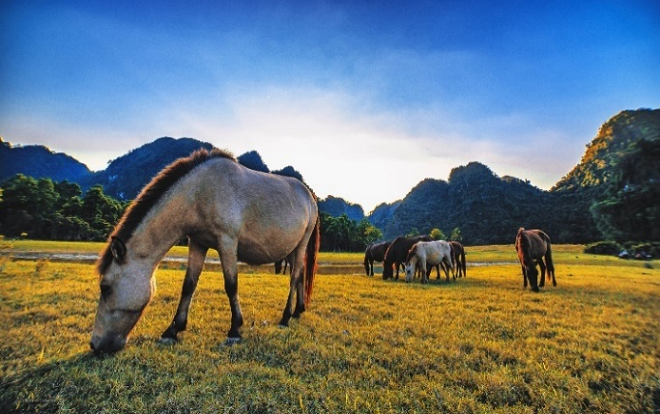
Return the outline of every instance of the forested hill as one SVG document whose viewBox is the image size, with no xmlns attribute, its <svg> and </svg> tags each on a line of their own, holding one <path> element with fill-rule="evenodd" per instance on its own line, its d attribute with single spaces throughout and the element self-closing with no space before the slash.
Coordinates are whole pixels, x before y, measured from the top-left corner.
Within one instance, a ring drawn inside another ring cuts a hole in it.
<svg viewBox="0 0 660 414">
<path fill-rule="evenodd" d="M 387 240 L 409 232 L 427 234 L 433 229 L 440 229 L 447 237 L 453 234 L 468 244 L 499 244 L 512 242 L 516 232 L 520 226 L 544 228 L 557 235 L 555 222 L 561 219 L 555 216 L 550 200 L 550 195 L 525 181 L 509 177 L 500 178 L 486 166 L 477 162 L 472 162 L 467 165 L 455 168 L 451 172 L 448 181 L 436 179 L 427 179 L 419 183 L 401 202 L 386 225 L 384 235 Z"/>
<path fill-rule="evenodd" d="M 350 219 L 355 221 L 359 221 L 365 218 L 363 208 L 359 205 L 351 203 L 341 198 L 330 195 L 325 199 L 319 201 L 319 209 L 334 217 L 338 217 L 344 214 Z"/>
<path fill-rule="evenodd" d="M 656 165 L 650 165 L 650 171 L 640 171 L 641 165 L 623 165 L 623 161 L 636 151 L 643 149 L 653 152 L 653 148 L 657 148 L 660 141 L 660 109 L 623 110 L 602 125 L 595 138 L 587 145 L 587 149 L 580 163 L 576 166 L 553 187 L 552 191 L 576 190 L 581 188 L 598 186 L 620 178 L 626 168 L 631 170 L 629 175 L 638 175 L 640 179 L 648 180 L 648 173 L 657 173 L 660 168 Z"/>
<path fill-rule="evenodd" d="M 467 245 L 512 243 L 518 227 L 542 228 L 550 234 L 555 243 L 586 243 L 604 239 L 620 241 L 660 241 L 660 138 L 660 110 L 641 109 L 621 112 L 605 122 L 587 148 L 582 160 L 549 191 L 544 191 L 523 180 L 511 177 L 501 177 L 478 161 L 454 168 L 446 181 L 436 178 L 425 179 L 413 188 L 405 198 L 392 204 L 380 204 L 367 219 L 382 231 L 386 240 L 413 233 L 428 233 L 437 228 L 446 235 L 460 237 Z M 44 147 L 31 146 L 17 147 L 0 140 L 0 184 L 18 173 L 38 178 L 44 177 L 57 181 L 77 182 L 85 192 L 99 183 L 106 194 L 123 201 L 132 199 L 164 166 L 201 148 L 212 148 L 211 144 L 188 138 L 173 139 L 165 137 L 136 149 L 110 162 L 106 170 L 92 174 L 83 164 L 64 154 L 56 154 Z M 330 196 L 325 200 L 320 200 L 321 211 L 335 217 L 343 215 L 358 222 L 365 215 L 361 207 L 337 197 Z M 303 180 L 303 176 L 290 165 L 279 171 L 270 171 L 256 150 L 238 156 L 239 163 L 256 170 L 291 176 Z"/>
<path fill-rule="evenodd" d="M 634 111 L 623 111 L 604 123 L 597 135 L 589 145 L 580 163 L 549 191 L 540 190 L 529 183 L 512 177 L 499 177 L 486 166 L 476 162 L 453 169 L 448 180 L 428 179 L 421 182 L 403 199 L 395 210 L 385 210 L 391 214 L 389 219 L 383 219 L 380 209 L 386 209 L 387 205 L 378 207 L 368 219 L 383 230 L 385 238 L 389 239 L 411 233 L 427 233 L 436 227 L 448 236 L 457 230 L 466 244 L 512 243 L 517 229 L 522 226 L 544 228 L 557 243 L 584 243 L 605 239 L 621 241 L 660 241 L 660 120 L 660 110 L 641 109 Z"/>
<path fill-rule="evenodd" d="M 27 176 L 31 176 L 37 178 L 50 178 L 56 181 L 61 181 L 66 180 L 75 182 L 79 182 L 86 179 L 92 174 L 86 165 L 81 163 L 72 157 L 62 153 L 56 153 L 44 146 L 33 145 L 23 146 L 12 146 L 9 142 L 5 142 L 0 136 L 0 183 L 20 173 Z"/>
<path fill-rule="evenodd" d="M 214 145 L 191 138 L 182 138 L 176 139 L 169 137 L 163 137 L 140 147 L 110 162 L 107 169 L 94 174 L 90 179 L 83 183 L 84 188 L 99 184 L 103 186 L 105 193 L 121 201 L 134 199 L 142 188 L 165 167 L 179 158 L 187 156 L 199 149 L 205 149 L 210 150 Z M 242 165 L 258 171 L 291 176 L 303 180 L 302 175 L 290 166 L 286 167 L 282 170 L 270 171 L 256 151 L 250 151 L 236 158 Z"/>
<path fill-rule="evenodd" d="M 119 200 L 129 200 L 134 199 L 142 188 L 163 168 L 179 158 L 187 156 L 196 150 L 202 148 L 210 150 L 214 145 L 189 138 L 176 139 L 168 137 L 163 137 L 137 148 L 118 158 L 111 161 L 105 170 L 95 173 L 88 182 L 81 183 L 84 188 L 98 184 L 102 185 L 105 193 Z"/>
</svg>

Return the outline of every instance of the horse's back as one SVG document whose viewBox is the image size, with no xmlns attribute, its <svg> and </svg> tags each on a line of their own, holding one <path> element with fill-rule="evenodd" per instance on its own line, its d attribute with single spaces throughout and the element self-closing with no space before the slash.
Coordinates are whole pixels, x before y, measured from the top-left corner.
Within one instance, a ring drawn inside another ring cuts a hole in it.
<svg viewBox="0 0 660 414">
<path fill-rule="evenodd" d="M 387 249 L 390 245 L 392 243 L 388 242 L 380 242 L 382 243 L 372 244 L 371 246 L 370 253 L 373 260 L 381 262 L 384 260 L 385 253 Z"/>
<path fill-rule="evenodd" d="M 519 228 L 516 238 L 516 250 L 521 254 L 527 254 L 533 258 L 538 258 L 544 256 L 550 245 L 550 238 L 544 231 L 537 229 L 526 230 L 523 228 Z"/>
<path fill-rule="evenodd" d="M 414 250 L 411 249 L 409 253 L 414 254 L 428 262 L 432 262 L 433 265 L 438 264 L 446 257 L 451 258 L 451 246 L 448 242 L 441 240 L 434 240 L 432 241 L 419 241 L 413 246 Z"/>
<path fill-rule="evenodd" d="M 205 164 L 190 184 L 195 187 L 188 190 L 196 193 L 193 209 L 199 216 L 199 225 L 208 227 L 226 239 L 235 239 L 238 246 L 239 260 L 254 264 L 270 263 L 282 259 L 299 246 L 306 234 L 311 234 L 318 217 L 318 207 L 314 196 L 305 184 L 294 178 L 259 172 L 246 168 L 231 160 L 217 159 Z"/>
</svg>

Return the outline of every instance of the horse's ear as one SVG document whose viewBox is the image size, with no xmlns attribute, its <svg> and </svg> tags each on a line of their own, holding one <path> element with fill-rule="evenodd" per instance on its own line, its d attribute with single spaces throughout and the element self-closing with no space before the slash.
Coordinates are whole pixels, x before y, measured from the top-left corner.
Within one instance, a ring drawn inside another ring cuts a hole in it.
<svg viewBox="0 0 660 414">
<path fill-rule="evenodd" d="M 120 263 L 124 261 L 126 254 L 127 250 L 125 245 L 119 238 L 112 236 L 111 239 L 110 249 L 115 260 Z"/>
</svg>

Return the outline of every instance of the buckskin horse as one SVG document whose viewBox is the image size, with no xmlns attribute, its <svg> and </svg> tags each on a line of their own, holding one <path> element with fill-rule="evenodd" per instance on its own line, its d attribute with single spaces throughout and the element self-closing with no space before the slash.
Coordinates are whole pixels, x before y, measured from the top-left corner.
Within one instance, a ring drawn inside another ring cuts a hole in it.
<svg viewBox="0 0 660 414">
<path fill-rule="evenodd" d="M 373 243 L 368 246 L 365 251 L 364 264 L 365 271 L 367 276 L 374 276 L 373 267 L 374 262 L 383 262 L 386 250 L 390 246 L 391 242 L 385 242 L 377 243 Z"/>
<path fill-rule="evenodd" d="M 384 280 L 391 279 L 394 275 L 394 280 L 398 280 L 399 274 L 399 267 L 406 262 L 407 255 L 412 245 L 420 241 L 432 241 L 433 239 L 427 235 L 419 235 L 421 236 L 407 237 L 397 237 L 391 244 L 386 251 L 383 263 L 383 274 L 382 276 Z M 396 277 L 394 274 L 394 268 L 396 268 Z"/>
<path fill-rule="evenodd" d="M 176 342 L 178 333 L 186 329 L 189 308 L 208 249 L 218 250 L 231 312 L 231 322 L 227 340 L 228 345 L 239 341 L 243 318 L 239 304 L 237 262 L 256 264 L 274 263 L 286 257 L 292 265 L 290 288 L 280 325 L 287 326 L 291 317 L 297 318 L 308 306 L 311 298 L 320 238 L 319 233 L 320 223 L 316 196 L 298 179 L 254 171 L 240 165 L 230 153 L 217 149 L 200 150 L 169 165 L 145 187 L 121 219 L 97 261 L 97 268 L 100 275 L 100 296 L 90 344 L 94 353 L 111 353 L 121 350 L 155 291 L 155 268 L 171 247 L 184 237 L 188 238 L 188 261 L 179 304 L 172 322 L 160 337 L 163 342 Z"/>
<path fill-rule="evenodd" d="M 538 229 L 528 230 L 520 228 L 517 233 L 515 244 L 516 251 L 521 264 L 523 276 L 524 288 L 526 288 L 528 280 L 531 290 L 535 292 L 539 292 L 539 287 L 544 287 L 545 283 L 545 274 L 547 268 L 548 276 L 552 278 L 553 286 L 557 286 L 553 261 L 552 258 L 550 237 L 544 232 Z M 539 265 L 541 273 L 541 281 L 537 286 L 538 272 L 535 265 Z"/>
</svg>

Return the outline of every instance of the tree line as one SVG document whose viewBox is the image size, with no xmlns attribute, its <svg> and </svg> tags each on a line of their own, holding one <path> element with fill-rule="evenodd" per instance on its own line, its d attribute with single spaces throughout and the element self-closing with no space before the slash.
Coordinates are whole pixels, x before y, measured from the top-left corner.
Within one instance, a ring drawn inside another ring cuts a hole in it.
<svg viewBox="0 0 660 414">
<path fill-rule="evenodd" d="M 78 241 L 105 241 L 116 225 L 130 203 L 119 201 L 105 194 L 102 185 L 94 185 L 85 192 L 78 184 L 67 181 L 55 182 L 48 178 L 37 179 L 20 174 L 4 182 L 0 188 L 0 234 L 10 238 L 25 238 L 47 240 Z M 345 213 L 337 218 L 321 211 L 321 248 L 326 251 L 363 251 L 368 244 L 382 238 L 382 232 L 365 219 L 358 221 L 350 219 Z"/>
<path fill-rule="evenodd" d="M 128 204 L 116 200 L 106 195 L 100 185 L 93 186 L 84 193 L 78 184 L 67 181 L 55 182 L 48 178 L 37 179 L 19 174 L 3 183 L 0 196 L 0 233 L 11 238 L 21 237 L 35 239 L 74 241 L 104 241 L 112 231 Z"/>
</svg>

